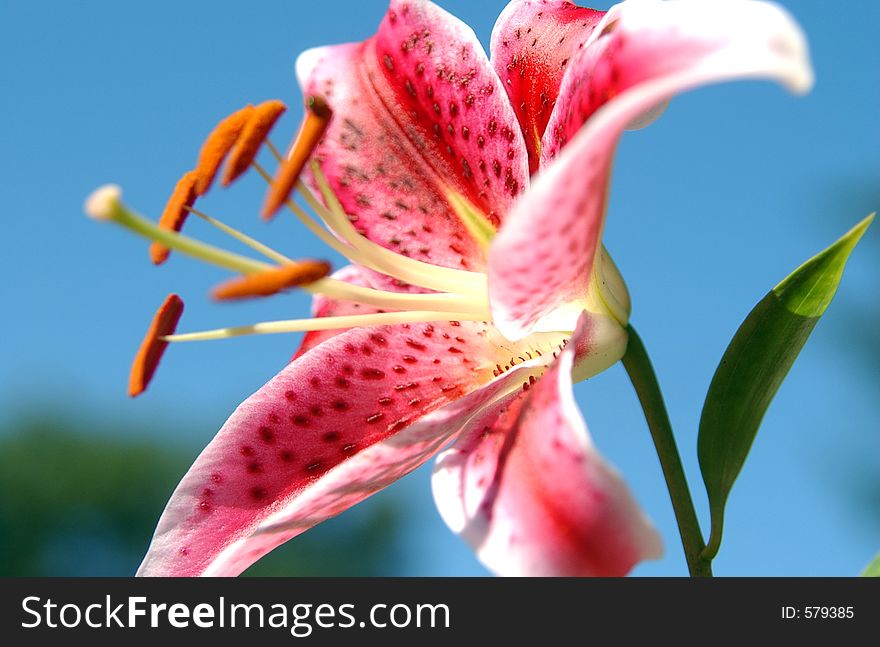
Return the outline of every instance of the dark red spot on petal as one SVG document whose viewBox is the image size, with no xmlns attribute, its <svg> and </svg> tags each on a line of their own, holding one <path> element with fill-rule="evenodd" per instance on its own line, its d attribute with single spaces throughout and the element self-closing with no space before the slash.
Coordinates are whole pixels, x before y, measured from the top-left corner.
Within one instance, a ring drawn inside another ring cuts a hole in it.
<svg viewBox="0 0 880 647">
<path fill-rule="evenodd" d="M 294 457 L 294 453 L 288 450 L 282 450 L 279 454 L 279 458 L 284 462 L 289 462 L 293 461 Z"/>
</svg>

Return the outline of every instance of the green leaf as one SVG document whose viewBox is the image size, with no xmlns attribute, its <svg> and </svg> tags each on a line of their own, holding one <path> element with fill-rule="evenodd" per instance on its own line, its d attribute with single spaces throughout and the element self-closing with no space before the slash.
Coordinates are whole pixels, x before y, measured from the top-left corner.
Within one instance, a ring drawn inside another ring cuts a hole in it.
<svg viewBox="0 0 880 647">
<path fill-rule="evenodd" d="M 872 562 L 868 564 L 865 568 L 860 574 L 860 576 L 865 577 L 880 577 L 880 553 L 875 557 Z"/>
<path fill-rule="evenodd" d="M 739 328 L 723 356 L 710 385 L 700 420 L 698 443 L 698 457 L 710 504 L 712 531 L 704 556 L 711 560 L 720 546 L 725 505 L 731 489 L 745 461 L 766 410 L 814 327 L 834 296 L 849 255 L 873 219 L 872 213 L 835 243 L 803 264 L 774 288 L 758 303 Z"/>
</svg>

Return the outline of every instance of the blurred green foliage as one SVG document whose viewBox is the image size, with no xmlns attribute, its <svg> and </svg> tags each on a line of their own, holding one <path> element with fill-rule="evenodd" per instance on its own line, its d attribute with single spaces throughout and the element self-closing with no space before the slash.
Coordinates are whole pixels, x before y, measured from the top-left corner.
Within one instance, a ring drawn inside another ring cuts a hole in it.
<svg viewBox="0 0 880 647">
<path fill-rule="evenodd" d="M 0 576 L 124 576 L 133 574 L 141 560 L 160 514 L 175 485 L 195 456 L 198 450 L 154 441 L 129 425 L 105 423 L 87 428 L 75 414 L 39 418 L 29 417 L 7 423 L 0 428 Z M 348 514 L 330 521 L 287 543 L 250 569 L 248 575 L 324 575 L 380 575 L 391 570 L 396 513 L 388 504 L 374 507 L 369 515 Z"/>
</svg>

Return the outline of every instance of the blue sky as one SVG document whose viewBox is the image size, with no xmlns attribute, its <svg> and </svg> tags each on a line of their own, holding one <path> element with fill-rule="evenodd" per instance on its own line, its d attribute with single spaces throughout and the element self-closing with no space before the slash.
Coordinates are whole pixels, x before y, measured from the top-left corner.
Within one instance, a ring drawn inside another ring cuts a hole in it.
<svg viewBox="0 0 880 647">
<path fill-rule="evenodd" d="M 123 185 L 127 202 L 155 218 L 179 174 L 191 167 L 205 133 L 217 119 L 246 103 L 277 97 L 295 107 L 301 101 L 292 70 L 297 53 L 311 46 L 362 39 L 372 33 L 384 10 L 383 2 L 234 2 L 68 3 L 32 1 L 0 5 L 0 78 L 4 114 L 0 135 L 0 189 L 4 211 L 0 386 L 0 417 L 35 408 L 75 411 L 85 419 L 112 416 L 154 421 L 156 442 L 170 442 L 168 421 L 182 421 L 193 428 L 192 447 L 204 445 L 234 407 L 282 366 L 295 346 L 295 338 L 276 336 L 173 348 L 148 396 L 130 402 L 123 392 L 130 358 L 156 305 L 172 290 L 187 300 L 186 328 L 195 329 L 294 316 L 308 308 L 303 295 L 245 306 L 222 307 L 211 304 L 205 292 L 222 274 L 180 257 L 157 269 L 149 265 L 142 241 L 84 218 L 81 203 L 93 188 L 110 180 Z M 717 361 L 742 318 L 774 283 L 878 206 L 880 57 L 876 44 L 880 13 L 877 3 L 783 2 L 802 24 L 810 42 L 818 82 L 812 94 L 799 99 L 768 83 L 748 82 L 702 89 L 676 99 L 657 124 L 624 137 L 616 163 L 605 239 L 633 293 L 633 318 L 656 364 L 700 513 L 707 518 L 695 450 L 700 407 Z M 856 502 L 860 486 L 880 474 L 880 403 L 877 374 L 877 331 L 878 230 L 871 230 L 853 256 L 838 295 L 774 402 L 729 504 L 726 539 L 714 568 L 726 575 L 844 575 L 856 573 L 880 547 L 880 513 Z M 644 575 L 678 575 L 686 572 L 669 503 L 652 445 L 627 378 L 619 366 L 577 388 L 579 402 L 598 446 L 620 468 L 666 540 L 666 558 L 637 568 Z M 412 518 L 402 542 L 399 574 L 480 574 L 485 572 L 460 541 L 445 530 L 431 502 L 427 471 L 423 469 L 391 489 Z M 290 221 L 265 227 L 255 218 L 264 191 L 257 177 L 248 177 L 239 188 L 205 200 L 204 210 L 242 226 L 293 256 L 309 254 L 316 244 Z M 470 23 L 485 44 L 502 3 L 448 0 L 440 4 Z M 296 126 L 295 109 L 276 131 L 278 142 L 290 137 Z"/>
</svg>

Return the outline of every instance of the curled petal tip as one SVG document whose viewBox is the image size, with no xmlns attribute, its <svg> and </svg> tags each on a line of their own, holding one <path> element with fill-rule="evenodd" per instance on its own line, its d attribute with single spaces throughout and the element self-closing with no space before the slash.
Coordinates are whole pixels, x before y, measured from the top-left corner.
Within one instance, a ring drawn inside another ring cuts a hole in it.
<svg viewBox="0 0 880 647">
<path fill-rule="evenodd" d="M 306 87 L 308 80 L 317 66 L 325 55 L 327 51 L 327 47 L 315 47 L 302 52 L 297 58 L 295 65 L 295 72 L 301 87 Z"/>
<path fill-rule="evenodd" d="M 86 200 L 84 206 L 85 213 L 91 218 L 101 221 L 105 221 L 113 219 L 114 211 L 121 198 L 122 192 L 121 188 L 115 184 L 107 184 L 93 191 Z"/>
<path fill-rule="evenodd" d="M 815 78 L 809 53 L 809 49 L 806 37 L 802 30 L 793 17 L 784 9 L 775 5 L 770 5 L 777 13 L 777 19 L 779 23 L 776 33 L 769 38 L 768 47 L 771 52 L 777 56 L 781 64 L 778 73 L 780 81 L 794 94 L 803 95 L 811 90 L 815 82 Z"/>
</svg>

